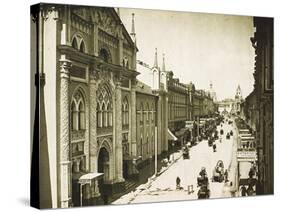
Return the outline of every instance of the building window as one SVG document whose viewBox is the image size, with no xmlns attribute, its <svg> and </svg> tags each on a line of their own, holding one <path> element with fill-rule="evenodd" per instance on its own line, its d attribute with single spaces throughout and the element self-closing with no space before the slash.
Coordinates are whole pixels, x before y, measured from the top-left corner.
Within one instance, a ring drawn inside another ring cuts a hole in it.
<svg viewBox="0 0 281 212">
<path fill-rule="evenodd" d="M 71 126 L 72 130 L 84 130 L 85 128 L 85 105 L 83 97 L 81 92 L 79 91 L 77 91 L 74 95 L 72 100 L 71 107 Z"/>
<path fill-rule="evenodd" d="M 72 46 L 73 48 L 78 49 L 78 45 L 76 37 L 74 37 L 72 41 Z"/>
<path fill-rule="evenodd" d="M 102 112 L 101 107 L 99 103 L 97 103 L 97 127 L 102 127 Z"/>
<path fill-rule="evenodd" d="M 146 108 L 146 120 L 148 123 L 149 119 L 149 105 L 147 103 Z"/>
<path fill-rule="evenodd" d="M 78 119 L 78 125 L 79 129 L 85 129 L 85 112 L 84 103 L 81 101 L 79 104 Z"/>
<path fill-rule="evenodd" d="M 100 58 L 105 62 L 108 63 L 109 61 L 109 54 L 106 49 L 102 48 L 99 53 Z"/>
<path fill-rule="evenodd" d="M 86 51 L 86 46 L 84 41 L 82 37 L 83 36 L 81 36 L 78 34 L 74 35 L 74 36 L 72 40 L 71 46 L 75 49 L 79 50 L 81 52 L 85 53 Z"/>
<path fill-rule="evenodd" d="M 97 123 L 99 128 L 106 127 L 111 127 L 112 125 L 112 100 L 111 93 L 107 84 L 104 84 L 100 86 L 97 92 L 98 99 L 97 102 Z"/>
<path fill-rule="evenodd" d="M 141 102 L 140 111 L 140 123 L 142 126 L 143 122 L 143 105 Z"/>
<path fill-rule="evenodd" d="M 71 123 L 72 127 L 72 130 L 77 130 L 77 125 L 76 127 L 77 119 L 77 112 L 75 102 L 73 101 L 71 105 L 71 121 L 72 125 Z"/>
<path fill-rule="evenodd" d="M 126 97 L 123 99 L 122 106 L 122 124 L 124 125 L 128 125 L 129 123 L 129 107 L 127 98 Z"/>
<path fill-rule="evenodd" d="M 80 46 L 79 51 L 85 53 L 85 45 L 83 39 L 80 44 Z"/>
</svg>

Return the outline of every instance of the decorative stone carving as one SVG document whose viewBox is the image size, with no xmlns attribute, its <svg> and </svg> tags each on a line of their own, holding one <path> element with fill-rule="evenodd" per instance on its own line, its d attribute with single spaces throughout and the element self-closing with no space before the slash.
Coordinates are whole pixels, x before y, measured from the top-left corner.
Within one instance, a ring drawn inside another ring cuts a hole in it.
<svg viewBox="0 0 281 212">
<path fill-rule="evenodd" d="M 76 140 L 85 139 L 85 130 L 81 130 L 77 131 L 72 131 L 71 135 L 71 139 L 72 141 Z"/>
<path fill-rule="evenodd" d="M 61 168 L 60 166 L 61 178 L 61 203 L 61 207 L 64 208 L 69 206 L 70 194 L 69 186 L 70 182 L 70 163 L 71 165 L 70 158 L 70 147 L 69 124 L 69 70 L 72 62 L 66 59 L 61 59 L 60 62 L 61 66 L 60 73 L 61 82 L 60 83 L 60 160 Z"/>
<path fill-rule="evenodd" d="M 117 36 L 119 31 L 118 24 L 111 16 L 108 11 L 104 8 L 96 8 L 91 10 L 91 15 L 92 21 L 96 23 L 104 30 L 108 33 L 112 35 Z"/>
</svg>

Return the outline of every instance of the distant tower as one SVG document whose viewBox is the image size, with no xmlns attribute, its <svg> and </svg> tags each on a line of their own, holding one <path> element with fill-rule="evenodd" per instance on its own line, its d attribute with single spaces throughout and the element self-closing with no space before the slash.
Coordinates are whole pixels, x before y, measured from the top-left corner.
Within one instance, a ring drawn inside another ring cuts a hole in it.
<svg viewBox="0 0 281 212">
<path fill-rule="evenodd" d="M 164 89 L 165 90 L 167 90 L 167 74 L 165 64 L 165 54 L 163 54 L 163 55 L 162 70 L 160 71 L 162 71 L 161 74 L 160 82 L 163 83 Z"/>
<path fill-rule="evenodd" d="M 240 101 L 244 98 L 242 98 L 242 94 L 241 89 L 239 84 L 236 90 L 235 99 L 236 100 Z"/>
<path fill-rule="evenodd" d="M 214 102 L 216 102 L 217 101 L 216 92 L 214 91 L 212 82 L 210 82 L 210 92 L 209 90 L 210 94 L 210 95 Z"/>
<path fill-rule="evenodd" d="M 234 111 L 236 114 L 240 114 L 241 110 L 241 107 L 240 106 L 243 100 L 242 95 L 241 89 L 239 84 L 236 90 L 235 98 L 234 107 Z"/>
<path fill-rule="evenodd" d="M 160 87 L 159 76 L 159 72 L 158 59 L 157 48 L 155 48 L 154 64 L 152 68 L 153 80 L 153 89 L 159 89 Z"/>
</svg>

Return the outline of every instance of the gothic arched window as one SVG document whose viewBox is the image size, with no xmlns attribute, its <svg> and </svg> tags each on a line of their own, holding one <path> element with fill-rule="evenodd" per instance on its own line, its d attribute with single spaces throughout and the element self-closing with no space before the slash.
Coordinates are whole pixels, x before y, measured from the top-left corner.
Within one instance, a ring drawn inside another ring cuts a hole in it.
<svg viewBox="0 0 281 212">
<path fill-rule="evenodd" d="M 128 125 L 129 123 L 129 106 L 127 98 L 126 97 L 123 99 L 122 106 L 122 124 L 124 125 Z"/>
<path fill-rule="evenodd" d="M 111 127 L 112 125 L 112 98 L 111 93 L 107 84 L 103 84 L 102 86 L 101 84 L 97 92 L 97 98 L 98 96 L 97 103 L 97 115 L 98 127 Z"/>
<path fill-rule="evenodd" d="M 108 63 L 109 61 L 109 54 L 106 49 L 102 48 L 99 53 L 100 58 L 106 62 Z"/>
<path fill-rule="evenodd" d="M 77 91 L 73 96 L 74 98 L 72 99 L 71 106 L 71 125 L 72 130 L 84 130 L 85 128 L 85 104 L 81 91 Z"/>
<path fill-rule="evenodd" d="M 143 103 L 141 103 L 140 108 L 140 121 L 142 124 L 143 120 Z"/>
<path fill-rule="evenodd" d="M 72 47 L 76 49 L 78 49 L 78 43 L 76 37 L 74 37 L 72 41 Z"/>
<path fill-rule="evenodd" d="M 78 128 L 81 129 L 85 129 L 85 110 L 84 103 L 81 101 L 80 101 L 78 109 L 79 109 L 78 112 Z"/>
<path fill-rule="evenodd" d="M 80 51 L 84 53 L 85 53 L 85 44 L 83 40 L 82 40 L 80 44 L 79 52 Z"/>
<path fill-rule="evenodd" d="M 101 106 L 98 101 L 97 106 L 97 127 L 102 127 L 102 113 Z"/>
<path fill-rule="evenodd" d="M 72 125 L 71 129 L 73 130 L 77 130 L 77 124 L 76 126 L 77 120 L 77 114 L 76 105 L 74 101 L 73 101 L 71 105 L 71 127 Z"/>
<path fill-rule="evenodd" d="M 147 102 L 146 107 L 146 120 L 149 121 L 149 111 L 150 113 L 149 108 L 149 104 Z"/>
</svg>

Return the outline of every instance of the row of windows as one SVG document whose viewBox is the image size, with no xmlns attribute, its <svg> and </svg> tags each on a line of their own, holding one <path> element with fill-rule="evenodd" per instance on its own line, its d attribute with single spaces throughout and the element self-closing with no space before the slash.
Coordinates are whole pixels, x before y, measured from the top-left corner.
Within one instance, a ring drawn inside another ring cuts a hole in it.
<svg viewBox="0 0 281 212">
<path fill-rule="evenodd" d="M 149 117 L 151 116 L 151 121 L 154 121 L 154 115 L 155 117 L 154 112 L 155 111 L 138 111 L 140 115 L 139 114 L 140 118 L 140 121 L 143 122 L 144 120 L 144 115 L 146 117 L 146 121 L 149 121 Z"/>
<path fill-rule="evenodd" d="M 182 117 L 186 116 L 187 111 L 187 107 L 184 107 L 174 106 L 171 104 L 169 104 L 169 118 L 172 119 L 175 117 Z"/>
</svg>

